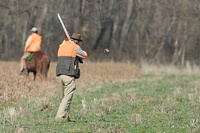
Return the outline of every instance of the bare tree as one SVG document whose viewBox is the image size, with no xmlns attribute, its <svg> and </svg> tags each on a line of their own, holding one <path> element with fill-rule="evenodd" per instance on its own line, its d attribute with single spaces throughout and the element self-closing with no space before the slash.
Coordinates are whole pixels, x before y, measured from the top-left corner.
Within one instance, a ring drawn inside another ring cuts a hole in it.
<svg viewBox="0 0 200 133">
<path fill-rule="evenodd" d="M 130 60 L 131 61 L 138 61 L 145 60 L 152 63 L 172 64 L 185 66 L 186 62 L 200 64 L 200 45 L 199 38 L 200 34 L 199 30 L 200 24 L 199 22 L 200 18 L 199 14 L 200 10 L 199 6 L 200 2 L 199 0 L 166 0 L 129 0 L 125 1 L 109 0 L 110 1 L 100 0 L 93 1 L 85 0 L 80 1 L 68 0 L 45 0 L 41 1 L 37 0 L 31 1 L 14 0 L 10 1 L 6 1 L 0 0 L 0 6 L 1 10 L 0 19 L 0 59 L 7 60 L 17 60 L 21 57 L 24 45 L 25 42 L 32 26 L 38 27 L 40 33 L 43 37 L 43 42 L 42 46 L 43 50 L 49 54 L 52 60 L 56 60 L 58 45 L 62 42 L 64 34 L 57 17 L 57 13 L 61 14 L 63 20 L 66 25 L 68 30 L 71 34 L 74 32 L 81 33 L 84 41 L 82 44 L 83 49 L 87 49 L 90 55 L 89 60 L 104 60 L 105 56 L 103 53 L 103 48 L 109 48 L 110 50 L 109 58 L 116 61 Z"/>
</svg>

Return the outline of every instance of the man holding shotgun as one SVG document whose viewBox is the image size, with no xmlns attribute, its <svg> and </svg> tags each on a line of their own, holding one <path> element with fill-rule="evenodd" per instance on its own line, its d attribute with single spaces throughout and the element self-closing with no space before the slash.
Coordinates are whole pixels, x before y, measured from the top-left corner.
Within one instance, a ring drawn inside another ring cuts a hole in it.
<svg viewBox="0 0 200 133">
<path fill-rule="evenodd" d="M 55 119 L 58 120 L 62 120 L 71 121 L 69 117 L 69 115 L 70 105 L 76 88 L 75 79 L 79 78 L 80 76 L 79 62 L 83 60 L 79 60 L 81 59 L 85 59 L 88 56 L 86 52 L 82 50 L 80 46 L 79 45 L 80 42 L 82 42 L 80 34 L 73 33 L 71 37 L 72 38 L 70 38 L 68 33 L 62 22 L 61 18 L 59 18 L 65 32 L 65 36 L 63 41 L 60 45 L 58 51 L 58 60 L 56 68 L 56 73 L 59 89 L 60 90 L 62 99 L 58 110 Z"/>
</svg>

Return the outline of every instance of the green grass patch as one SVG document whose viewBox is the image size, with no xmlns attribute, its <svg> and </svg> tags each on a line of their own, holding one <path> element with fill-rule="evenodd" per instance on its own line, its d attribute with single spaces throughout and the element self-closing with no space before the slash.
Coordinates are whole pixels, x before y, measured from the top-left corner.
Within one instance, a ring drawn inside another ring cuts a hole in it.
<svg viewBox="0 0 200 133">
<path fill-rule="evenodd" d="M 0 106 L 0 121 L 1 125 L 0 132 L 20 132 L 20 131 L 29 133 L 42 132 L 46 132 L 53 133 L 57 132 L 61 133 L 68 132 L 139 132 L 181 132 L 185 133 L 192 132 L 196 133 L 196 132 L 200 131 L 200 108 L 199 104 L 200 100 L 199 97 L 200 93 L 196 88 L 200 78 L 200 75 L 166 74 L 164 73 L 159 75 L 153 74 L 145 74 L 135 81 L 129 82 L 103 83 L 103 84 L 89 87 L 91 88 L 79 88 L 77 89 L 72 102 L 70 115 L 72 120 L 76 122 L 58 122 L 54 120 L 59 104 L 58 94 L 41 96 L 32 99 L 21 101 L 15 104 L 7 103 Z"/>
</svg>

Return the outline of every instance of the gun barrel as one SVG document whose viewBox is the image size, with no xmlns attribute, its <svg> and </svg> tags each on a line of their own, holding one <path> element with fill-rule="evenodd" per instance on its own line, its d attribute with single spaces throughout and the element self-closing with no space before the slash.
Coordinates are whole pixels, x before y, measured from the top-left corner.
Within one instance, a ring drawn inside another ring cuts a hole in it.
<svg viewBox="0 0 200 133">
<path fill-rule="evenodd" d="M 65 26 L 65 25 L 62 20 L 59 14 L 59 12 L 57 15 L 60 22 L 65 33 L 69 41 L 70 39 L 71 41 L 71 39 Z"/>
</svg>

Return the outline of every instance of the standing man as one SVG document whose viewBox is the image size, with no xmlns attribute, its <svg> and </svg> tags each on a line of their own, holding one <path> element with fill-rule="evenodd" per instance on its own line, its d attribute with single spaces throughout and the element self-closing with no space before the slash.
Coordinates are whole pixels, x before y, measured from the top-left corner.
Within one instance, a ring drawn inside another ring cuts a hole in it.
<svg viewBox="0 0 200 133">
<path fill-rule="evenodd" d="M 24 74 L 28 74 L 27 68 L 26 67 L 26 63 L 25 61 L 26 59 L 31 53 L 41 51 L 41 48 L 42 38 L 38 33 L 38 29 L 35 27 L 34 26 L 31 30 L 32 33 L 29 36 L 25 44 L 24 51 L 24 53 L 22 57 L 21 56 L 20 67 L 20 71 L 21 69 L 20 75 Z"/>
<path fill-rule="evenodd" d="M 67 38 L 65 34 L 65 38 L 61 45 L 59 46 L 58 53 L 58 61 L 56 69 L 56 73 L 58 84 L 59 90 L 61 91 L 61 95 L 62 99 L 58 110 L 55 119 L 58 120 L 63 120 L 70 121 L 69 115 L 70 105 L 76 88 L 75 79 L 79 78 L 80 76 L 79 62 L 82 63 L 82 60 L 79 59 L 84 59 L 88 56 L 86 52 L 82 50 L 80 46 L 79 45 L 80 42 L 82 42 L 80 34 L 76 34 L 74 33 L 72 34 L 70 42 Z"/>
</svg>

